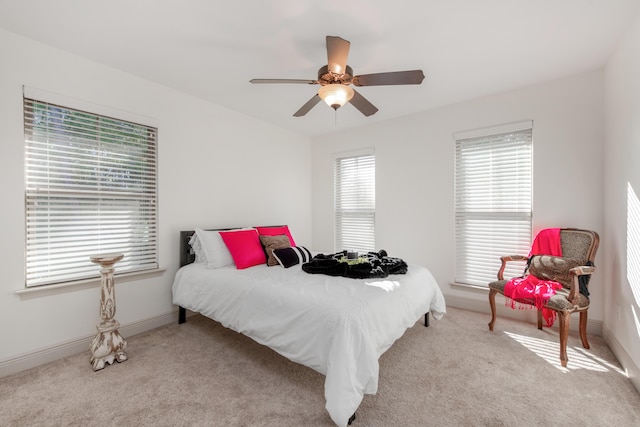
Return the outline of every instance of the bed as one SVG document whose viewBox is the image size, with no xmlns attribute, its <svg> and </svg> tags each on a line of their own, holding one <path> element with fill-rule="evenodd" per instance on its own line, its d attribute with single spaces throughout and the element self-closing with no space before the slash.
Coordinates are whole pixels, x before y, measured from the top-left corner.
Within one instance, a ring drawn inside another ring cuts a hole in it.
<svg viewBox="0 0 640 427">
<path fill-rule="evenodd" d="M 174 304 L 179 305 L 179 323 L 186 321 L 186 309 L 201 314 L 272 349 L 290 360 L 313 369 L 325 375 L 325 390 L 326 408 L 332 420 L 339 426 L 350 425 L 365 394 L 376 394 L 378 383 L 378 359 L 386 350 L 424 315 L 425 326 L 429 326 L 429 314 L 439 320 L 446 311 L 444 298 L 434 278 L 426 268 L 418 265 L 410 265 L 406 274 L 376 279 L 356 279 L 305 273 L 300 264 L 287 268 L 262 264 L 240 269 L 233 264 L 211 269 L 204 263 L 195 261 L 189 242 L 195 231 L 180 231 L 180 268 L 176 274 L 172 288 Z"/>
</svg>

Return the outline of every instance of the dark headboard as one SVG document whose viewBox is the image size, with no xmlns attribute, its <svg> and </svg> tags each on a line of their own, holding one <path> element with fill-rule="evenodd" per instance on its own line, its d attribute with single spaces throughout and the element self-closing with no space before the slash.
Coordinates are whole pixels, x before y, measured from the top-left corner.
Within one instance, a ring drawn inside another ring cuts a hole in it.
<svg viewBox="0 0 640 427">
<path fill-rule="evenodd" d="M 180 231 L 180 247 L 179 251 L 180 261 L 180 267 L 195 262 L 195 255 L 192 251 L 189 242 L 191 238 L 195 231 L 193 230 L 186 231 Z"/>
<path fill-rule="evenodd" d="M 186 230 L 184 231 L 180 231 L 180 247 L 179 251 L 180 261 L 180 267 L 195 262 L 195 255 L 192 251 L 189 242 L 195 230 Z M 241 227 L 236 227 L 234 228 L 221 228 L 205 229 L 208 231 L 220 231 L 231 230 L 237 228 L 243 228 Z M 270 225 L 268 226 L 260 226 L 263 227 L 279 227 L 283 225 Z"/>
</svg>

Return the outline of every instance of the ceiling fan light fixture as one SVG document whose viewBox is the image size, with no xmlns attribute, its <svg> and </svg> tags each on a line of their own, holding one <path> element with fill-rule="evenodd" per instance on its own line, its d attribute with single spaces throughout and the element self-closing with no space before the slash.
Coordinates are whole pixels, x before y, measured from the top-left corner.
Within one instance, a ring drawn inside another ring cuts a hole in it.
<svg viewBox="0 0 640 427">
<path fill-rule="evenodd" d="M 324 100 L 326 104 L 336 110 L 350 100 L 351 100 L 354 95 L 354 90 L 350 87 L 346 85 L 342 84 L 329 84 L 321 87 L 318 92 L 319 97 Z"/>
</svg>

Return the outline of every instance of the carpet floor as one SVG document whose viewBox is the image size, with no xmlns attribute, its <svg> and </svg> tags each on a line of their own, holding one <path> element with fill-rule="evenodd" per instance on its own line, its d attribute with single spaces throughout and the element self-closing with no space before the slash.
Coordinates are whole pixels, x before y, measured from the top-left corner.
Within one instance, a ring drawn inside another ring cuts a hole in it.
<svg viewBox="0 0 640 427">
<path fill-rule="evenodd" d="M 324 407 L 324 375 L 288 360 L 267 348 L 204 317 L 193 316 L 183 325 L 173 324 L 127 338 L 128 360 L 96 372 L 91 369 L 88 351 L 0 379 L 0 426 L 334 426 Z M 353 427 L 413 426 L 640 426 L 640 396 L 600 336 L 589 336 L 591 350 L 583 350 L 579 337 L 573 331 L 569 338 L 569 367 L 562 368 L 559 361 L 557 328 L 538 330 L 535 325 L 499 317 L 494 332 L 488 330 L 489 315 L 451 308 L 445 317 L 426 328 L 418 320 L 380 359 L 379 389 L 376 395 L 366 395 L 357 412 Z"/>
</svg>

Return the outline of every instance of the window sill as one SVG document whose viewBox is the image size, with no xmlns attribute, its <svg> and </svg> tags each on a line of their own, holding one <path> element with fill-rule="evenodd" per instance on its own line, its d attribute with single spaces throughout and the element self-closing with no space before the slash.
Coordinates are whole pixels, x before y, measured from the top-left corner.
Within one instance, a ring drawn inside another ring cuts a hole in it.
<svg viewBox="0 0 640 427">
<path fill-rule="evenodd" d="M 50 285 L 46 285 L 16 290 L 14 293 L 22 298 L 30 298 L 50 295 L 96 287 L 101 286 L 101 278 L 97 277 L 89 279 Z M 114 276 L 114 280 L 116 284 L 153 277 L 161 276 L 167 270 L 164 268 L 140 271 L 122 274 Z"/>
<path fill-rule="evenodd" d="M 489 290 L 488 286 L 473 285 L 467 284 L 458 283 L 454 282 L 450 282 L 450 287 L 455 288 L 465 291 L 470 291 L 480 293 L 485 293 Z"/>
</svg>

